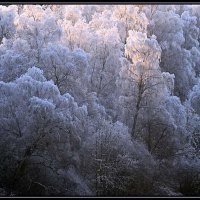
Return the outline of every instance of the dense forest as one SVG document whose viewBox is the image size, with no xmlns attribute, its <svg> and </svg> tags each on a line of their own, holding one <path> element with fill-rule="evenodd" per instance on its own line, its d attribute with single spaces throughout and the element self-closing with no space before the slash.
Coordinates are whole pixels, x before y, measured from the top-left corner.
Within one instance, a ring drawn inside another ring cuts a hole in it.
<svg viewBox="0 0 200 200">
<path fill-rule="evenodd" d="M 196 196 L 200 195 L 200 29 L 200 5 L 14 5 L 4 6 L 0 5 L 0 196 Z"/>
</svg>

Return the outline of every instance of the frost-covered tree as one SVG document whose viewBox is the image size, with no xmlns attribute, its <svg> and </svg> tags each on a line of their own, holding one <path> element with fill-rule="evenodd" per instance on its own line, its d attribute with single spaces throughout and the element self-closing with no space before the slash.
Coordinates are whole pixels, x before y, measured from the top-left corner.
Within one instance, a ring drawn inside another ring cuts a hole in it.
<svg viewBox="0 0 200 200">
<path fill-rule="evenodd" d="M 179 187 L 179 191 L 184 195 L 191 195 L 198 196 L 200 192 L 199 190 L 199 186 L 200 182 L 199 175 L 200 172 L 198 167 L 200 162 L 199 158 L 199 143 L 200 139 L 199 130 L 199 120 L 200 120 L 198 112 L 196 105 L 198 97 L 198 93 L 197 84 L 193 88 L 193 89 L 189 95 L 189 97 L 185 104 L 186 109 L 187 113 L 187 122 L 186 126 L 187 136 L 185 143 L 182 147 L 177 156 L 175 162 L 175 166 L 177 166 L 176 170 L 177 176 L 176 174 Z"/>
<path fill-rule="evenodd" d="M 134 116 L 130 120 L 130 125 L 127 120 L 128 126 L 132 126 L 131 132 L 134 136 L 135 129 L 138 113 L 140 109 L 143 96 L 146 90 L 151 89 L 154 85 L 158 84 L 152 81 L 160 81 L 158 76 L 159 70 L 159 64 L 160 48 L 157 43 L 155 39 L 148 39 L 146 35 L 140 32 L 133 31 L 129 31 L 129 36 L 127 39 L 127 43 L 125 51 L 127 59 L 122 60 L 123 64 L 123 67 L 121 71 L 121 82 L 119 78 L 119 84 L 123 84 L 120 86 L 122 87 L 121 92 L 124 94 L 120 97 L 120 101 L 129 101 L 128 110 L 131 109 Z M 134 94 L 137 94 L 136 98 Z M 124 102 L 125 105 L 127 105 L 127 103 Z M 148 81 L 149 85 L 146 84 Z M 154 47 L 154 52 L 153 50 Z M 157 66 L 156 64 L 157 61 Z"/>
<path fill-rule="evenodd" d="M 100 196 L 104 195 L 108 196 L 129 195 L 137 195 L 141 194 L 145 191 L 150 194 L 152 190 L 151 180 L 155 172 L 154 171 L 155 162 L 143 145 L 136 142 L 132 141 L 130 135 L 126 126 L 119 122 L 113 123 L 109 121 L 101 121 L 101 127 L 88 138 L 83 145 L 82 152 L 85 152 L 82 166 L 83 166 L 85 173 L 85 178 L 90 180 L 90 184 L 93 189 L 95 195 Z M 148 179 L 144 178 L 148 175 Z M 145 188 L 143 187 L 145 183 Z"/>
<path fill-rule="evenodd" d="M 51 44 L 42 50 L 41 55 L 41 67 L 44 71 L 46 77 L 50 80 L 52 79 L 59 89 L 62 94 L 66 92 L 70 93 L 78 102 L 82 101 L 84 97 L 86 94 L 88 87 L 88 79 L 87 75 L 88 69 L 88 57 L 86 53 L 82 50 L 81 49 L 77 49 L 72 52 L 66 47 L 62 45 L 59 45 Z"/>
<path fill-rule="evenodd" d="M 143 32 L 145 32 L 148 24 L 149 23 L 145 13 L 140 10 L 139 5 L 138 6 L 134 5 L 116 5 L 114 9 L 113 16 L 116 21 L 118 21 L 118 27 L 121 38 L 124 43 L 126 43 L 126 39 L 128 36 L 128 34 L 129 30 L 133 30 Z"/>
<path fill-rule="evenodd" d="M 96 41 L 91 43 L 89 54 L 90 54 L 89 63 L 88 73 L 89 83 L 89 91 L 95 92 L 101 101 L 100 102 L 106 107 L 109 114 L 114 115 L 113 111 L 115 104 L 112 102 L 115 101 L 116 87 L 116 80 L 121 66 L 120 59 L 122 55 L 120 38 L 116 27 L 113 28 L 97 30 L 93 38 Z"/>
<path fill-rule="evenodd" d="M 163 71 L 166 71 L 174 74 L 176 78 L 175 79 L 175 92 L 174 94 L 180 97 L 183 102 L 186 98 L 188 93 L 195 83 L 195 72 L 193 68 L 194 62 L 192 58 L 194 54 L 194 49 L 191 51 L 184 48 L 185 42 L 187 42 L 189 36 L 185 37 L 186 31 L 185 33 L 184 27 L 187 26 L 186 13 L 182 15 L 182 18 L 172 10 L 166 11 L 161 10 L 157 10 L 153 17 L 151 24 L 152 24 L 151 30 L 153 34 L 157 36 L 157 40 L 160 45 L 162 49 L 161 60 L 160 66 Z M 192 36 L 195 37 L 197 36 Z"/>
<path fill-rule="evenodd" d="M 63 32 L 64 32 L 61 38 L 62 43 L 66 45 L 69 49 L 73 50 L 76 48 L 81 48 L 85 50 L 90 51 L 90 46 L 93 41 L 94 43 L 94 38 L 93 40 L 94 34 L 89 27 L 89 26 L 90 25 L 83 21 L 85 20 L 80 19 L 73 25 L 71 21 L 66 19 L 62 20 L 61 20 L 60 24 L 63 28 Z"/>
<path fill-rule="evenodd" d="M 4 38 L 8 39 L 13 37 L 15 33 L 15 29 L 16 29 L 14 22 L 14 19 L 17 13 L 16 10 L 17 10 L 16 6 L 10 6 L 8 7 L 4 6 L 0 6 L 0 45 L 2 42 L 3 38 Z"/>
<path fill-rule="evenodd" d="M 87 114 L 87 110 L 84 106 L 79 108 L 73 97 L 67 93 L 62 96 L 57 88 L 52 81 L 47 81 L 40 70 L 36 68 L 30 68 L 27 73 L 16 80 L 17 81 L 6 83 L 1 81 L 1 113 L 0 117 L 1 125 L 1 162 L 4 163 L 1 167 L 1 182 L 6 182 L 8 188 L 23 192 L 23 194 L 33 194 L 38 189 L 37 193 L 42 195 L 54 193 L 70 195 L 76 192 L 72 186 L 70 190 L 71 183 L 79 185 L 78 180 L 73 178 L 78 175 L 77 170 L 79 166 L 78 150 L 80 147 L 80 142 L 81 122 Z M 70 173 L 74 173 L 74 177 L 70 177 Z M 81 192 L 87 192 L 83 188 Z M 66 187 L 70 189 L 65 192 Z M 82 186 L 77 186 L 81 190 Z"/>
<path fill-rule="evenodd" d="M 187 113 L 187 117 L 188 125 L 187 129 L 190 134 L 189 136 L 191 140 L 193 148 L 195 149 L 196 155 L 198 157 L 199 157 L 200 145 L 199 146 L 200 138 L 200 131 L 199 122 L 200 118 L 199 105 L 199 99 L 200 95 L 199 90 L 199 82 L 198 80 L 198 84 L 194 86 L 190 93 L 189 93 L 187 102 L 186 103 Z"/>
<path fill-rule="evenodd" d="M 184 24 L 184 29 L 183 27 L 185 42 L 183 47 L 187 49 L 190 49 L 194 47 L 198 47 L 199 45 L 198 39 L 199 35 L 199 28 L 195 25 L 197 25 L 197 17 L 192 15 L 191 14 L 189 11 L 184 11 L 181 16 L 181 18 Z"/>
<path fill-rule="evenodd" d="M 59 41 L 61 34 L 61 30 L 58 24 L 57 23 L 56 18 L 48 12 L 50 10 L 43 10 L 41 6 L 31 6 L 31 5 L 25 7 L 22 14 L 16 19 L 17 29 L 16 37 L 26 41 L 29 48 L 29 52 L 28 50 L 27 53 L 30 53 L 32 57 L 32 60 L 35 59 L 34 61 L 36 66 L 39 66 L 40 61 L 41 57 L 41 49 L 45 47 L 49 43 Z M 34 11 L 35 8 L 35 13 Z"/>
<path fill-rule="evenodd" d="M 147 145 L 147 149 L 153 154 L 154 154 L 160 158 L 166 158 L 174 155 L 180 146 L 174 141 L 179 140 L 180 136 L 179 133 L 183 132 L 184 122 L 184 109 L 181 102 L 170 96 L 173 92 L 174 76 L 168 73 L 162 73 L 159 67 L 159 59 L 161 50 L 155 38 L 148 39 L 145 34 L 136 32 L 129 32 L 130 34 L 129 38 L 127 38 L 126 53 L 129 61 L 125 60 L 125 64 L 118 83 L 121 84 L 122 90 L 121 88 L 122 93 L 119 99 L 122 110 L 119 112 L 124 114 L 120 115 L 122 122 L 124 119 L 130 129 L 130 133 L 133 137 L 143 141 Z M 173 115 L 173 108 L 178 113 L 178 105 L 180 110 L 178 117 Z M 176 119 L 180 120 L 181 117 L 183 121 L 181 124 L 173 121 Z M 169 148 L 163 149 L 163 145 L 169 146 Z M 172 107 L 177 104 L 176 108 Z M 167 111 L 171 109 L 171 113 Z M 126 118 L 122 118 L 125 114 Z"/>
</svg>

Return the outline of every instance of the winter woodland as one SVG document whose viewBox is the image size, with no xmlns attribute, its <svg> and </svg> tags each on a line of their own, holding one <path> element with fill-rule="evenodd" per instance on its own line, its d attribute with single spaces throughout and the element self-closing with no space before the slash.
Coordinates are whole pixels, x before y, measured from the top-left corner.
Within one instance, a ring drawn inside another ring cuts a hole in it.
<svg viewBox="0 0 200 200">
<path fill-rule="evenodd" d="M 200 29 L 200 5 L 12 5 L 6 6 L 0 5 L 0 190 L 1 196 L 196 196 L 200 195 Z"/>
</svg>

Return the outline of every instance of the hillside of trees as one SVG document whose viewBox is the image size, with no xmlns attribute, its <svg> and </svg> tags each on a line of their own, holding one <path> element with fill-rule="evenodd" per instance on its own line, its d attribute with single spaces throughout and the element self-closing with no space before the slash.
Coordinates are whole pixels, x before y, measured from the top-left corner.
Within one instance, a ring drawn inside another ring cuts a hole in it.
<svg viewBox="0 0 200 200">
<path fill-rule="evenodd" d="M 0 196 L 200 196 L 200 5 L 14 5 L 4 6 L 0 5 Z"/>
</svg>

